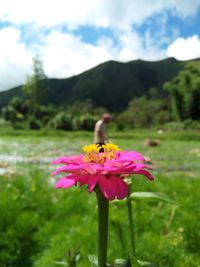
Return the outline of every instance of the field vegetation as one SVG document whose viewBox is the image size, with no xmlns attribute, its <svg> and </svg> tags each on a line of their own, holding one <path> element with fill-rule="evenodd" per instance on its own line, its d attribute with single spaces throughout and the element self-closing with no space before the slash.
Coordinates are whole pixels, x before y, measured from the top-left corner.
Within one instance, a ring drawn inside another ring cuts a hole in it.
<svg viewBox="0 0 200 267">
<path fill-rule="evenodd" d="M 49 163 L 60 155 L 70 155 L 80 153 L 83 146 L 92 143 L 93 139 L 92 132 L 84 131 L 50 131 L 40 130 L 36 131 L 14 130 L 7 128 L 1 129 L 0 146 L 0 231 L 0 262 L 2 267 L 45 267 L 68 266 L 89 267 L 88 255 L 96 255 L 97 243 L 97 218 L 96 199 L 94 193 L 88 194 L 86 187 L 74 187 L 67 190 L 58 190 L 54 188 L 55 180 L 50 173 L 56 168 Z M 129 130 L 120 132 L 110 129 L 111 140 L 122 149 L 139 151 L 144 155 L 154 170 L 155 181 L 151 182 L 142 176 L 132 176 L 132 192 L 152 192 L 165 194 L 173 201 L 169 202 L 158 199 L 140 199 L 132 202 L 136 248 L 136 256 L 141 260 L 152 263 L 145 266 L 170 267 L 200 267 L 200 212 L 199 207 L 200 193 L 199 189 L 200 169 L 199 161 L 200 157 L 200 133 L 196 131 L 173 131 L 165 130 L 161 132 L 156 130 Z M 125 258 L 131 254 L 131 244 L 128 223 L 127 207 L 123 201 L 119 202 L 111 201 L 110 207 L 108 259 L 112 265 L 115 258 Z M 155 146 L 146 146 L 144 142 L 147 138 L 153 140 L 159 140 L 159 144 Z"/>
</svg>

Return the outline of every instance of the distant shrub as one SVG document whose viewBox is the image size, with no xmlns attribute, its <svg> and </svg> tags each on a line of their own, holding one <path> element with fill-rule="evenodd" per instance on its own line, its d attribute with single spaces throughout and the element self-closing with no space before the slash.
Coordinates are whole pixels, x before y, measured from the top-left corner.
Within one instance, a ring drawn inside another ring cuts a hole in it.
<svg viewBox="0 0 200 267">
<path fill-rule="evenodd" d="M 50 121 L 50 119 L 56 115 L 56 109 L 52 106 L 45 106 L 37 105 L 39 106 L 35 106 L 33 110 L 31 111 L 30 112 L 31 115 L 37 119 L 41 121 L 42 125 L 42 126 L 46 124 Z"/>
<path fill-rule="evenodd" d="M 95 122 L 96 124 L 97 118 L 95 116 L 88 114 L 84 114 L 86 115 L 81 115 L 80 118 L 80 129 L 85 130 L 87 130 L 92 131 L 94 128 Z"/>
<path fill-rule="evenodd" d="M 1 128 L 8 126 L 9 126 L 9 122 L 8 122 L 3 118 L 0 117 L 0 127 L 3 127 Z"/>
<path fill-rule="evenodd" d="M 120 114 L 116 116 L 116 126 L 117 130 L 122 131 L 128 128 L 132 128 L 134 127 L 134 123 L 130 115 L 126 112 L 124 112 L 120 113 Z"/>
<path fill-rule="evenodd" d="M 174 122 L 170 122 L 163 125 L 163 129 L 171 131 L 178 131 L 183 130 L 184 126 L 182 122 L 178 122 L 172 121 Z"/>
<path fill-rule="evenodd" d="M 200 121 L 197 121 L 189 119 L 182 122 L 176 121 L 174 121 L 166 123 L 163 125 L 163 129 L 171 131 L 175 131 L 192 130 L 200 130 Z"/>
<path fill-rule="evenodd" d="M 14 124 L 14 123 L 23 121 L 26 117 L 28 113 L 28 105 L 26 101 L 22 98 L 18 97 L 13 97 L 15 98 L 12 98 L 8 105 L 2 109 L 2 114 L 5 120 L 9 121 Z"/>
<path fill-rule="evenodd" d="M 66 111 L 62 111 L 59 113 L 54 117 L 52 119 L 49 123 L 48 125 L 49 127 L 54 129 L 69 130 L 82 130 L 93 131 L 95 123 L 96 122 L 98 118 L 94 115 L 88 113 L 74 116 L 73 113 Z"/>
<path fill-rule="evenodd" d="M 69 130 L 73 130 L 73 119 L 71 115 L 72 114 L 70 114 L 66 112 L 63 111 L 59 113 L 49 122 L 49 127 L 53 128 L 54 129 Z"/>
<path fill-rule="evenodd" d="M 140 98 L 135 98 L 130 101 L 128 107 L 121 113 L 117 115 L 116 121 L 117 127 L 119 130 L 123 130 L 129 128 L 150 128 L 156 125 L 160 125 L 165 123 L 169 121 L 170 119 L 170 113 L 169 113 L 166 101 L 159 99 L 149 99 L 145 97 L 138 97 Z"/>
<path fill-rule="evenodd" d="M 185 129 L 195 129 L 193 130 L 197 129 L 195 130 L 200 130 L 200 121 L 188 119 L 189 120 L 185 120 L 183 123 L 184 130 Z"/>
<path fill-rule="evenodd" d="M 159 112 L 155 114 L 154 119 L 154 125 L 162 125 L 170 121 L 170 114 L 168 110 L 163 110 L 159 111 Z"/>
<path fill-rule="evenodd" d="M 36 118 L 31 116 L 30 118 L 29 116 L 28 122 L 29 128 L 35 130 L 41 129 L 42 128 L 42 124 L 40 120 Z"/>
</svg>

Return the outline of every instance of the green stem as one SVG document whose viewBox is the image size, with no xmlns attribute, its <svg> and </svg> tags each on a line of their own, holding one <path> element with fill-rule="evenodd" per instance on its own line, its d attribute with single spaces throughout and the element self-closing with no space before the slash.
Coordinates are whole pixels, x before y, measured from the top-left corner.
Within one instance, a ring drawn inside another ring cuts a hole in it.
<svg viewBox="0 0 200 267">
<path fill-rule="evenodd" d="M 134 226 L 132 212 L 132 207 L 131 200 L 129 196 L 130 196 L 131 189 L 131 185 L 129 185 L 129 192 L 127 198 L 127 206 L 128 212 L 129 226 L 130 232 L 131 242 L 132 252 L 135 257 L 136 252 L 135 254 L 135 241 L 134 230 Z"/>
<path fill-rule="evenodd" d="M 106 267 L 107 265 L 107 252 L 108 234 L 108 219 L 109 203 L 100 192 L 97 192 L 98 213 L 98 267 Z"/>
</svg>

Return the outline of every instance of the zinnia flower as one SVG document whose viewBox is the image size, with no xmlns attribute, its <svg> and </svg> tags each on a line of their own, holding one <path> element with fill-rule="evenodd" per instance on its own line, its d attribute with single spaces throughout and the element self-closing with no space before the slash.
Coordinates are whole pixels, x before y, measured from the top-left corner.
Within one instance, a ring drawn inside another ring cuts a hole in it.
<svg viewBox="0 0 200 267">
<path fill-rule="evenodd" d="M 139 152 L 133 151 L 120 151 L 116 145 L 110 144 L 103 145 L 104 152 L 100 153 L 99 151 L 101 147 L 95 144 L 83 147 L 85 154 L 82 154 L 74 156 L 64 156 L 59 158 L 52 162 L 52 164 L 63 164 L 63 166 L 59 167 L 56 171 L 52 173 L 53 176 L 62 173 L 66 173 L 67 175 L 59 179 L 56 183 L 56 188 L 68 188 L 74 185 L 88 185 L 88 191 L 91 192 L 97 188 L 99 189 L 107 200 L 122 199 L 126 197 L 128 193 L 128 185 L 126 182 L 127 177 L 133 174 L 140 174 L 146 176 L 149 180 L 153 180 L 153 175 L 147 170 L 151 169 L 145 164 L 145 159 Z"/>
</svg>

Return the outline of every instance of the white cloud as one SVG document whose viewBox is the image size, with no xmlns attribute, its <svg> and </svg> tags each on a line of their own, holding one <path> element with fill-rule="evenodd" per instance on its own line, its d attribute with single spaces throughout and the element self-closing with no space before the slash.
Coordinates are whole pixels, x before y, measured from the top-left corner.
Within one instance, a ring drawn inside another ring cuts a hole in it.
<svg viewBox="0 0 200 267">
<path fill-rule="evenodd" d="M 170 57 L 174 57 L 178 59 L 179 60 L 187 60 L 196 58 L 200 57 L 200 38 L 199 40 L 198 36 L 194 35 L 194 36 L 186 38 L 187 39 L 181 38 L 179 38 L 174 41 L 168 48 L 167 51 L 167 55 Z"/>
<path fill-rule="evenodd" d="M 8 27 L 0 30 L 0 72 L 1 79 L 0 80 L 0 90 L 9 88 L 14 85 L 18 85 L 22 83 L 26 80 L 26 74 L 31 70 L 32 53 L 28 51 L 25 46 L 20 40 L 20 32 L 16 29 L 12 27 Z"/>
<path fill-rule="evenodd" d="M 47 76 L 55 77 L 65 77 L 77 74 L 87 69 L 91 68 L 100 63 L 108 60 L 113 57 L 112 50 L 112 40 L 99 40 L 97 45 L 88 44 L 83 42 L 79 36 L 75 36 L 71 34 L 64 33 L 53 31 L 46 37 L 46 41 L 42 48 L 43 52 L 44 68 Z"/>
<path fill-rule="evenodd" d="M 172 10 L 177 15 L 183 18 L 194 15 L 200 5 L 200 0 L 193 0 L 192 3 L 187 0 L 170 0 L 166 1 L 156 0 L 142 0 L 138 1 L 128 0 L 84 0 L 40 0 L 0 0 L 0 19 L 14 23 L 36 23 L 43 26 L 49 26 L 49 27 L 64 23 L 70 26 L 77 27 L 81 25 L 88 25 L 112 27 L 123 27 L 127 25 L 140 24 L 149 17 L 157 13 L 160 13 L 166 10 Z"/>
<path fill-rule="evenodd" d="M 118 50 L 116 55 L 116 59 L 122 61 L 128 61 L 136 59 L 152 60 L 153 61 L 162 59 L 166 57 L 167 57 L 165 49 L 162 49 L 161 46 L 163 42 L 163 39 L 160 35 L 160 38 L 152 38 L 151 33 L 148 31 L 145 32 L 144 36 L 140 36 L 137 32 L 130 29 L 129 29 L 122 31 L 119 33 L 118 44 Z"/>
<path fill-rule="evenodd" d="M 39 25 L 51 27 L 57 25 L 61 23 L 76 25 L 81 25 L 90 22 L 92 22 L 92 18 L 96 18 L 96 22 L 100 21 L 101 13 L 101 0 L 92 1 L 90 0 L 83 0 L 85 1 L 77 0 L 29 0 L 30 1 L 24 0 L 1 0 L 0 5 L 0 19 L 3 20 L 18 24 L 22 23 L 35 23 Z"/>
<path fill-rule="evenodd" d="M 198 10 L 198 8 L 200 5 L 200 0 L 193 0 L 192 2 L 188 0 L 169 0 L 168 3 L 170 7 L 171 5 L 171 10 L 173 10 L 175 14 L 183 18 L 189 17 L 191 16 L 195 16 Z"/>
</svg>

